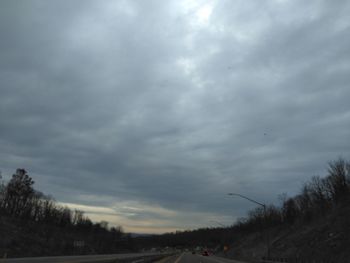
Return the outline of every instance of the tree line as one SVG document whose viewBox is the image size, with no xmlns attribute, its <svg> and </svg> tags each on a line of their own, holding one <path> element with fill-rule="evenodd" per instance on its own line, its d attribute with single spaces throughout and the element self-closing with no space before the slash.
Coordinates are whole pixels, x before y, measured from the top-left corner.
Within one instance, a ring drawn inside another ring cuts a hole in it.
<svg viewBox="0 0 350 263">
<path fill-rule="evenodd" d="M 293 197 L 282 196 L 282 206 L 270 205 L 266 207 L 266 214 L 263 208 L 259 207 L 249 212 L 247 217 L 242 219 L 236 223 L 236 228 L 246 231 L 256 230 L 260 229 L 262 225 L 266 228 L 285 224 L 292 225 L 299 222 L 309 222 L 321 216 L 324 216 L 333 210 L 343 206 L 348 206 L 350 199 L 350 162 L 343 159 L 339 159 L 328 164 L 328 175 L 324 177 L 316 176 L 312 177 L 310 181 L 304 184 L 301 189 L 300 193 Z"/>
<path fill-rule="evenodd" d="M 121 228 L 109 228 L 107 222 L 93 223 L 82 211 L 70 209 L 59 205 L 51 198 L 33 189 L 34 181 L 24 169 L 18 169 L 9 182 L 5 183 L 0 177 L 0 215 L 43 226 L 55 226 L 55 229 L 61 229 L 74 234 L 71 240 L 78 238 L 85 240 L 87 245 L 84 253 L 109 253 L 155 247 L 181 247 L 186 248 L 200 246 L 214 247 L 227 245 L 233 242 L 243 235 L 278 226 L 289 226 L 311 222 L 334 211 L 350 204 L 350 162 L 341 159 L 329 163 L 328 172 L 325 177 L 315 176 L 308 182 L 303 185 L 299 193 L 292 197 L 283 196 L 281 205 L 267 205 L 265 210 L 261 207 L 249 211 L 246 217 L 240 219 L 229 227 L 207 228 L 169 233 L 161 235 L 145 236 L 134 238 L 123 232 Z M 71 249 L 72 242 L 66 246 L 65 254 L 73 253 Z M 47 234 L 54 236 L 57 230 Z"/>
<path fill-rule="evenodd" d="M 303 185 L 299 194 L 293 197 L 282 196 L 282 205 L 267 205 L 265 211 L 263 207 L 258 207 L 248 212 L 247 216 L 240 219 L 229 227 L 206 228 L 189 231 L 179 231 L 158 236 L 140 238 L 139 242 L 152 246 L 160 245 L 186 247 L 205 246 L 214 247 L 227 245 L 238 240 L 240 236 L 251 233 L 260 232 L 269 228 L 281 226 L 292 226 L 292 225 L 309 223 L 318 218 L 329 214 L 334 210 L 340 209 L 345 206 L 349 206 L 350 202 L 350 162 L 340 159 L 330 162 L 328 166 L 328 172 L 325 177 L 315 176 L 308 182 Z"/>
<path fill-rule="evenodd" d="M 17 169 L 10 180 L 6 183 L 2 180 L 0 173 L 0 216 L 3 218 L 13 218 L 12 222 L 16 222 L 20 225 L 31 225 L 27 228 L 45 229 L 46 235 L 45 239 L 50 240 L 56 235 L 56 240 L 52 241 L 53 243 L 62 242 L 58 245 L 63 247 L 64 253 L 73 254 L 77 249 L 73 247 L 79 243 L 79 253 L 110 253 L 120 251 L 130 251 L 132 248 L 132 243 L 130 235 L 124 233 L 121 227 L 108 227 L 108 222 L 103 221 L 94 223 L 81 210 L 72 210 L 67 207 L 60 205 L 52 198 L 34 189 L 34 180 L 30 177 L 25 169 Z M 60 240 L 56 234 L 62 234 L 62 232 L 68 234 Z M 6 249 L 11 249 L 9 244 Z"/>
</svg>

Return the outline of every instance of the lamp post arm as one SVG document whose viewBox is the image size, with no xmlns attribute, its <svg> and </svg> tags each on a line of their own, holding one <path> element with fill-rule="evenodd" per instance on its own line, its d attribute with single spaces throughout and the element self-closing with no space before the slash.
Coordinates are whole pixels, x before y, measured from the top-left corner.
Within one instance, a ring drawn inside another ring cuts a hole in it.
<svg viewBox="0 0 350 263">
<path fill-rule="evenodd" d="M 256 201 L 245 196 L 240 194 L 232 193 L 227 194 L 232 196 L 234 196 L 232 195 L 238 196 L 245 199 L 250 201 L 261 206 L 265 209 L 266 209 L 266 205 Z"/>
<path fill-rule="evenodd" d="M 256 204 L 257 204 L 263 207 L 264 219 L 265 223 L 264 221 L 265 225 L 267 221 L 267 216 L 266 205 L 262 203 L 261 203 L 243 195 L 235 193 L 228 193 L 228 195 L 233 196 L 238 196 Z M 265 229 L 266 233 L 266 234 L 267 258 L 270 258 L 270 239 L 268 231 Z M 266 226 L 264 227 L 266 228 Z"/>
</svg>

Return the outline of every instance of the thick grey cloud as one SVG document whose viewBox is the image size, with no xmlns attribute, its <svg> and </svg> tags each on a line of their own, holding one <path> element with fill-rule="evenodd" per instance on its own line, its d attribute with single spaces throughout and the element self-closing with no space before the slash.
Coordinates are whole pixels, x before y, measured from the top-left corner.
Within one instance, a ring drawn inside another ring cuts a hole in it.
<svg viewBox="0 0 350 263">
<path fill-rule="evenodd" d="M 326 1 L 196 1 L 7 1 L 0 2 L 0 144 L 1 170 L 8 175 L 18 167 L 27 168 L 36 181 L 38 188 L 70 206 L 82 206 L 95 220 L 107 219 L 132 231 L 160 232 L 175 229 L 208 226 L 211 220 L 230 223 L 254 206 L 244 201 L 226 197 L 224 193 L 236 191 L 266 202 L 275 202 L 280 193 L 295 194 L 303 182 L 315 174 L 324 174 L 327 162 L 340 156 L 350 158 L 350 111 L 349 102 L 350 41 L 349 2 L 345 1 L 330 2 Z"/>
</svg>

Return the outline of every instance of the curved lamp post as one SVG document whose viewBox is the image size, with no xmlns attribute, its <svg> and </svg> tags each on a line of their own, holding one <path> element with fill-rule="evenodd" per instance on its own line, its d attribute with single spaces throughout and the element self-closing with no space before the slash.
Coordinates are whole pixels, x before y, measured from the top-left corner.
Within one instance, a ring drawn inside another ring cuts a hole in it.
<svg viewBox="0 0 350 263">
<path fill-rule="evenodd" d="M 263 207 L 265 222 L 265 225 L 267 220 L 266 205 L 250 198 L 246 196 L 240 194 L 234 193 L 228 193 L 229 196 L 237 196 L 247 200 L 258 205 L 262 206 Z M 266 234 L 266 238 L 267 254 L 268 259 L 270 256 L 270 244 L 269 235 L 267 229 L 266 230 L 265 228 Z M 265 227 L 266 228 L 266 224 Z"/>
</svg>

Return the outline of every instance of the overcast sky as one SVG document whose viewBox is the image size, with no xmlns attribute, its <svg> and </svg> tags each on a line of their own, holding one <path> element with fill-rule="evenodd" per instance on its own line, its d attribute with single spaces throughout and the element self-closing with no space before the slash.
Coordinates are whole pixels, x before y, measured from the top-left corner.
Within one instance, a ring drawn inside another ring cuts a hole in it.
<svg viewBox="0 0 350 263">
<path fill-rule="evenodd" d="M 111 225 L 122 225 L 126 231 L 151 233 L 216 226 L 220 223 L 231 224 L 255 206 L 244 200 L 227 196 L 227 192 L 239 192 L 263 202 L 278 202 L 278 195 L 285 193 L 291 196 L 298 192 L 302 184 L 315 175 L 326 175 L 327 162 L 339 157 L 350 158 L 350 2 L 322 0 L 245 0 L 187 1 L 141 0 L 137 1 L 1 0 L 0 5 L 0 169 L 7 180 L 16 168 L 25 168 L 36 182 L 35 188 L 52 195 L 62 204 L 84 210 L 94 220 L 108 220 Z"/>
</svg>

